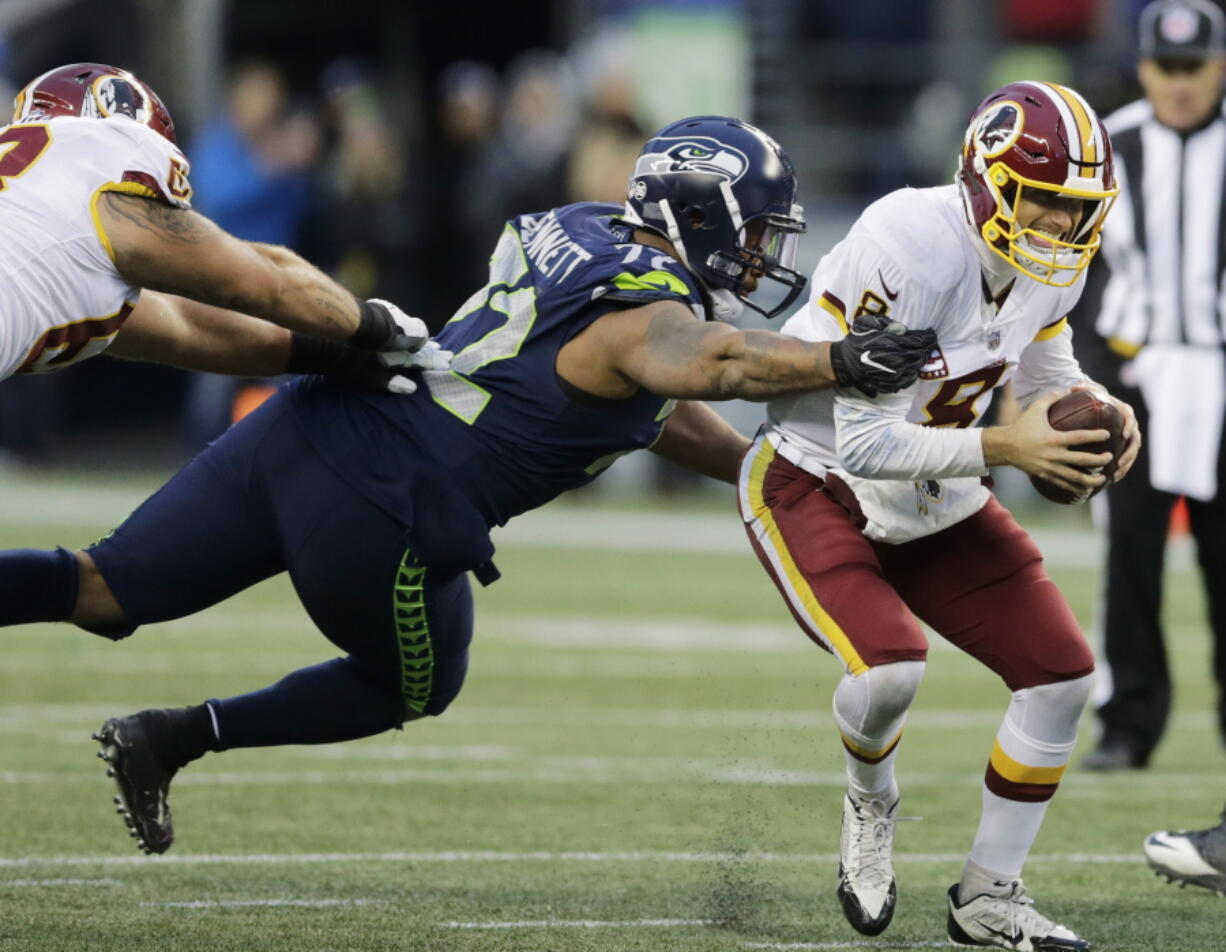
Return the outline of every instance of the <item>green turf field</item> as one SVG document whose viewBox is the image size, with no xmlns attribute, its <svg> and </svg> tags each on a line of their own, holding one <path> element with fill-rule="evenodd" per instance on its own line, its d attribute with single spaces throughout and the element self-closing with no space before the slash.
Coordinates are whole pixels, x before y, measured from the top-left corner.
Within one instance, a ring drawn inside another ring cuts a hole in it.
<svg viewBox="0 0 1226 952">
<path fill-rule="evenodd" d="M 560 512 L 575 525 L 573 544 L 500 544 L 501 582 L 478 594 L 478 630 L 468 685 L 446 716 L 357 744 L 210 755 L 181 774 L 172 793 L 179 842 L 162 860 L 138 855 L 109 805 L 111 790 L 88 734 L 108 715 L 155 705 L 181 704 L 264 686 L 292 668 L 333 656 L 279 580 L 192 619 L 148 629 L 117 646 L 61 625 L 0 632 L 0 950 L 691 950 L 921 948 L 945 946 L 943 892 L 957 876 L 977 819 L 982 771 L 1008 694 L 985 670 L 938 644 L 901 749 L 902 813 L 922 819 L 899 825 L 899 912 L 885 936 L 865 940 L 845 925 L 835 897 L 842 755 L 827 711 L 838 667 L 798 632 L 748 550 L 675 551 L 668 547 L 604 549 L 581 507 Z M 1150 771 L 1101 779 L 1070 769 L 1028 866 L 1027 882 L 1044 910 L 1095 941 L 1097 949 L 1219 951 L 1226 947 L 1226 899 L 1160 883 L 1140 860 L 1140 841 L 1152 828 L 1209 824 L 1226 798 L 1226 759 L 1211 724 L 1207 642 L 1193 576 L 1176 569 L 1170 610 L 1179 690 L 1175 724 Z M 108 506 L 57 509 L 60 487 L 50 488 L 43 507 L 5 509 L 0 546 L 80 544 L 108 529 Z M 1097 572 L 1074 564 L 1052 569 L 1087 621 Z M 1087 720 L 1079 760 L 1093 733 Z"/>
</svg>

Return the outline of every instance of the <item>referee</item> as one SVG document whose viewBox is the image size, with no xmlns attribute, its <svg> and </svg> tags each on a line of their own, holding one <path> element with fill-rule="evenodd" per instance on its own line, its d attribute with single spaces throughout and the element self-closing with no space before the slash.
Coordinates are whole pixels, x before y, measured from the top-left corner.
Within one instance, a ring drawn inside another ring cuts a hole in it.
<svg viewBox="0 0 1226 952">
<path fill-rule="evenodd" d="M 1100 742 L 1081 766 L 1096 770 L 1144 769 L 1163 733 L 1171 704 L 1172 688 L 1160 619 L 1164 554 L 1172 509 L 1181 496 L 1187 501 L 1215 641 L 1213 666 L 1218 685 L 1217 724 L 1226 737 L 1226 488 L 1222 434 L 1226 392 L 1226 119 L 1221 88 L 1226 70 L 1226 17 L 1210 0 L 1156 0 L 1141 11 L 1138 76 L 1145 95 L 1104 120 L 1114 144 L 1121 195 L 1103 230 L 1103 250 L 1075 319 L 1081 326 L 1077 339 L 1081 365 L 1115 395 L 1135 406 L 1146 439 L 1130 478 L 1110 487 L 1095 517 L 1106 517 L 1108 549 L 1103 626 L 1105 657 L 1098 687 Z"/>
</svg>

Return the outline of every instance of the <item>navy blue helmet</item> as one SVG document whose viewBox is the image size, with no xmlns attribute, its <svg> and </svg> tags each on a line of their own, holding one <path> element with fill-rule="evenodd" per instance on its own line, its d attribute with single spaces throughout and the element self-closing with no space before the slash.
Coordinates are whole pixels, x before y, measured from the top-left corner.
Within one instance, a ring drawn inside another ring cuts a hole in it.
<svg viewBox="0 0 1226 952">
<path fill-rule="evenodd" d="M 716 317 L 740 311 L 739 301 L 769 318 L 785 312 L 804 288 L 807 279 L 794 270 L 796 244 L 806 228 L 801 207 L 796 202 L 796 175 L 784 150 L 760 129 L 730 117 L 704 116 L 682 119 L 661 129 L 641 150 L 629 183 L 624 220 L 669 240 L 688 269 L 698 277 L 712 301 Z M 751 273 L 786 286 L 786 298 L 768 311 L 749 302 L 746 281 Z"/>
</svg>

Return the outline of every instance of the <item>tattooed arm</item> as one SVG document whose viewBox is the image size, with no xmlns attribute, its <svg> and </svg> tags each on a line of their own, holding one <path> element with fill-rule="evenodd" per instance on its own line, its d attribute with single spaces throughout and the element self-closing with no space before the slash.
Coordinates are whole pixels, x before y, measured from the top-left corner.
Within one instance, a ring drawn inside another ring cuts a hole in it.
<svg viewBox="0 0 1226 952">
<path fill-rule="evenodd" d="M 147 198 L 108 191 L 97 202 L 97 212 L 117 269 L 124 279 L 138 287 L 167 292 L 224 309 L 254 315 L 294 331 L 339 340 L 350 338 L 359 325 L 360 305 L 351 293 L 288 249 L 243 241 L 231 236 L 207 218 L 193 211 L 173 208 Z"/>
<path fill-rule="evenodd" d="M 616 398 L 632 395 L 640 386 L 662 396 L 701 400 L 740 399 L 763 401 L 786 394 L 835 386 L 828 342 L 810 343 L 767 330 L 738 330 L 726 324 L 699 321 L 686 306 L 671 301 L 605 314 L 564 346 L 558 356 L 557 371 L 577 388 L 598 396 Z"/>
</svg>

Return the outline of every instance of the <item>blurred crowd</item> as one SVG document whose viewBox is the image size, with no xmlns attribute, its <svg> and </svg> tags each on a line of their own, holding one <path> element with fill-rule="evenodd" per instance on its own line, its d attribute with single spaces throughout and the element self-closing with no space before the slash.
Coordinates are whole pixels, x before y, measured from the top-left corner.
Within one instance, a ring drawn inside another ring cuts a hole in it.
<svg viewBox="0 0 1226 952">
<path fill-rule="evenodd" d="M 620 202 L 637 151 L 649 130 L 635 113 L 624 37 L 612 31 L 589 39 L 563 54 L 541 48 L 521 53 L 501 72 L 479 61 L 456 61 L 440 76 L 434 114 L 416 121 L 404 118 L 373 65 L 357 60 L 333 61 L 309 86 L 295 86 L 273 59 L 243 59 L 229 68 L 221 110 L 181 143 L 190 161 L 194 207 L 239 238 L 288 246 L 329 271 L 359 297 L 387 297 L 438 327 L 485 281 L 485 265 L 505 221 L 516 214 L 581 200 Z M 38 461 L 59 445 L 64 375 L 6 381 L 0 407 L 0 445 L 14 458 Z M 185 386 L 186 449 L 196 449 L 220 433 L 246 403 L 246 391 L 269 383 L 193 374 Z"/>
<path fill-rule="evenodd" d="M 332 273 L 359 297 L 387 297 L 439 327 L 485 280 L 485 264 L 505 221 L 516 214 L 580 200 L 621 201 L 633 159 L 647 129 L 635 116 L 628 71 L 619 36 L 610 33 L 576 47 L 569 55 L 533 49 L 518 56 L 501 75 L 486 63 L 456 61 L 440 76 L 436 134 L 411 139 L 408 123 L 397 122 L 375 72 L 356 60 L 332 62 L 319 77 L 317 98 L 292 95 L 284 77 L 271 61 L 250 60 L 235 65 L 229 78 L 224 110 L 187 144 L 197 209 L 238 237 L 290 246 Z M 188 406 L 189 439 L 199 446 L 228 425 L 240 382 L 202 375 L 191 382 Z"/>
<path fill-rule="evenodd" d="M 600 29 L 564 50 L 533 48 L 498 66 L 476 60 L 453 61 L 437 75 L 413 77 L 409 94 L 377 57 L 338 59 L 304 78 L 301 57 L 237 58 L 231 63 L 216 115 L 180 137 L 192 167 L 196 207 L 238 237 L 287 245 L 331 272 L 357 295 L 387 297 L 438 327 L 484 282 L 486 262 L 504 221 L 515 214 L 579 200 L 621 201 L 636 150 L 661 117 L 644 111 L 660 85 L 645 69 L 652 61 L 621 26 Z M 744 39 L 751 62 L 752 117 L 779 136 L 796 159 L 811 222 L 810 252 L 848 224 L 841 217 L 893 188 L 948 181 L 966 118 L 982 90 L 1029 75 L 1078 86 L 1103 114 L 1134 97 L 1133 58 L 1136 19 L 1143 0 L 878 0 L 868 4 L 829 0 L 752 4 L 732 0 L 672 0 L 653 4 L 609 0 L 604 8 L 669 8 L 677 15 L 714 7 L 742 10 Z M 185 451 L 197 448 L 228 425 L 245 382 L 100 361 L 67 374 L 5 381 L 0 406 L 0 452 L 31 462 L 57 457 L 87 404 L 80 396 L 125 375 L 155 388 Z M 107 400 L 137 419 L 149 409 L 126 391 Z M 702 73 L 702 56 L 687 66 L 683 48 L 674 67 Z M 70 56 L 98 56 L 74 47 Z"/>
</svg>

